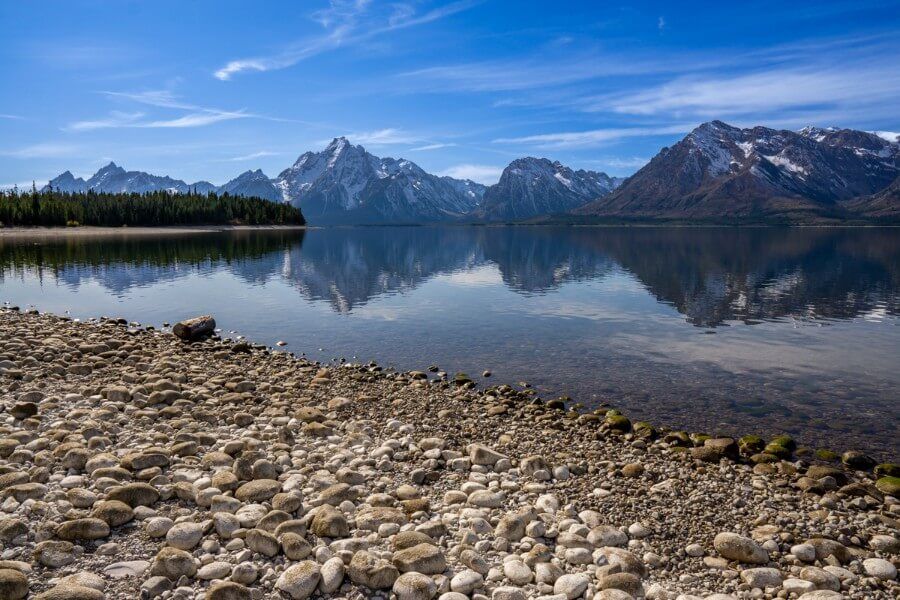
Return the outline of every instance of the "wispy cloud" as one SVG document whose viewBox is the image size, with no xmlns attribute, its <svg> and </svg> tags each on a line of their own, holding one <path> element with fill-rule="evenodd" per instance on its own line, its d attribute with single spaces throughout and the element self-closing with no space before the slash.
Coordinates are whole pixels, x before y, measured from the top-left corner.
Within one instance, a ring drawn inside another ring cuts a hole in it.
<svg viewBox="0 0 900 600">
<path fill-rule="evenodd" d="M 99 92 L 111 98 L 123 99 L 139 103 L 158 107 L 194 110 L 201 108 L 193 104 L 185 102 L 182 100 L 170 90 L 147 90 L 138 92 L 127 92 L 105 91 Z"/>
<path fill-rule="evenodd" d="M 0 119 L 13 120 L 24 120 L 24 117 L 18 115 L 10 114 L 0 113 Z"/>
<path fill-rule="evenodd" d="M 377 146 L 386 145 L 402 145 L 418 143 L 423 141 L 422 137 L 398 128 L 386 128 L 377 130 L 351 133 L 344 135 L 351 141 L 357 144 Z"/>
<path fill-rule="evenodd" d="M 415 147 L 410 149 L 410 151 L 431 151 L 455 146 L 458 144 L 452 143 L 433 143 Z"/>
<path fill-rule="evenodd" d="M 74 156 L 83 150 L 80 146 L 66 143 L 49 142 L 31 145 L 16 149 L 0 151 L 1 155 L 17 158 L 27 159 L 40 158 L 52 158 Z"/>
<path fill-rule="evenodd" d="M 199 127 L 230 120 L 252 118 L 272 120 L 281 120 L 251 113 L 243 109 L 237 110 L 224 110 L 196 105 L 182 100 L 168 90 L 152 90 L 139 92 L 117 92 L 105 91 L 101 93 L 111 98 L 124 100 L 144 105 L 168 109 L 186 110 L 191 112 L 170 118 L 146 118 L 145 112 L 131 112 L 113 111 L 103 118 L 72 122 L 62 129 L 75 132 L 115 128 L 184 128 Z"/>
<path fill-rule="evenodd" d="M 824 107 L 854 106 L 887 107 L 886 102 L 891 103 L 891 112 L 896 113 L 896 101 L 900 96 L 900 68 L 886 69 L 883 64 L 871 67 L 859 65 L 851 69 L 823 65 L 819 68 L 801 67 L 778 68 L 747 74 L 680 78 L 650 89 L 600 99 L 588 108 L 592 111 L 608 111 L 632 115 L 667 115 L 706 118 L 781 112 L 789 110 L 818 110 Z"/>
<path fill-rule="evenodd" d="M 387 33 L 436 21 L 467 9 L 476 4 L 478 0 L 464 0 L 450 3 L 420 14 L 412 4 L 407 3 L 395 4 L 384 7 L 380 5 L 376 11 L 369 0 L 332 0 L 328 9 L 316 12 L 311 16 L 326 30 L 323 35 L 296 42 L 275 55 L 237 59 L 230 61 L 213 73 L 214 77 L 224 81 L 230 80 L 234 75 L 249 71 L 261 72 L 288 68 L 306 59 L 330 50 L 371 39 Z M 384 8 L 389 8 L 390 12 L 385 12 Z"/>
<path fill-rule="evenodd" d="M 657 26 L 658 30 L 662 31 L 666 28 L 667 24 L 665 19 L 662 15 L 658 17 Z"/>
<path fill-rule="evenodd" d="M 690 124 L 678 124 L 666 126 L 652 127 L 613 128 L 597 129 L 582 131 L 572 131 L 551 133 L 509 138 L 500 138 L 493 140 L 493 143 L 533 145 L 537 147 L 554 149 L 598 146 L 628 138 L 655 136 L 685 133 L 691 130 L 697 123 Z"/>
<path fill-rule="evenodd" d="M 108 117 L 99 119 L 91 120 L 78 121 L 68 124 L 64 129 L 68 131 L 89 131 L 99 129 L 115 128 L 133 126 L 145 114 L 141 112 L 127 113 L 116 111 L 112 111 Z"/>
<path fill-rule="evenodd" d="M 503 167 L 487 165 L 471 164 L 459 164 L 446 169 L 440 172 L 439 175 L 452 177 L 458 179 L 467 179 L 487 185 L 493 184 L 498 181 L 503 170 Z"/>
<path fill-rule="evenodd" d="M 114 112 L 107 118 L 74 122 L 66 126 L 64 130 L 76 132 L 115 128 L 188 128 L 205 126 L 224 121 L 253 117 L 254 115 L 241 111 L 228 112 L 224 111 L 203 111 L 188 114 L 175 118 L 168 119 L 140 120 L 144 113 L 120 113 Z"/>
<path fill-rule="evenodd" d="M 253 160 L 260 158 L 271 156 L 276 156 L 284 154 L 280 152 L 266 151 L 259 151 L 252 153 L 248 154 L 224 159 L 221 161 L 228 162 L 243 162 Z"/>
<path fill-rule="evenodd" d="M 135 126 L 146 128 L 183 128 L 204 126 L 224 121 L 254 117 L 255 116 L 242 111 L 231 112 L 217 111 L 205 111 L 186 115 L 173 119 L 168 119 L 152 121 L 138 124 Z"/>
</svg>

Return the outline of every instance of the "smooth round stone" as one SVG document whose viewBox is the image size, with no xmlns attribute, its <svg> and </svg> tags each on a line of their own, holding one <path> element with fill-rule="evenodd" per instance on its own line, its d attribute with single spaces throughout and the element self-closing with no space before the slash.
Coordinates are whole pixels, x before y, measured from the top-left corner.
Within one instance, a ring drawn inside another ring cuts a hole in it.
<svg viewBox="0 0 900 600">
<path fill-rule="evenodd" d="M 812 545 L 806 544 L 798 544 L 791 547 L 790 552 L 794 557 L 803 562 L 810 563 L 814 562 L 816 558 L 816 550 Z"/>
<path fill-rule="evenodd" d="M 9 569 L 0 569 L 0 597 L 12 600 L 20 600 L 26 597 L 28 593 L 28 584 L 26 576 L 17 570 Z"/>
<path fill-rule="evenodd" d="M 509 560 L 503 564 L 503 573 L 509 581 L 516 585 L 524 585 L 530 583 L 533 578 L 533 571 L 524 562 L 517 560 Z"/>
<path fill-rule="evenodd" d="M 146 521 L 145 527 L 147 534 L 151 537 L 157 538 L 166 536 L 170 529 L 174 526 L 174 522 L 172 519 L 165 517 L 155 517 Z"/>
<path fill-rule="evenodd" d="M 567 574 L 563 575 L 556 580 L 553 589 L 554 594 L 565 596 L 567 600 L 572 600 L 581 596 L 587 588 L 590 582 L 588 575 L 581 573 Z"/>
<path fill-rule="evenodd" d="M 459 592 L 463 594 L 470 594 L 482 585 L 484 580 L 481 574 L 471 569 L 466 569 L 454 575 L 450 582 L 450 589 L 455 592 Z"/>
<path fill-rule="evenodd" d="M 197 573 L 197 578 L 205 580 L 219 579 L 223 579 L 229 576 L 232 570 L 232 566 L 230 563 L 219 561 L 215 561 L 200 568 Z"/>
<path fill-rule="evenodd" d="M 897 575 L 897 570 L 892 563 L 884 559 L 876 558 L 871 558 L 863 561 L 863 566 L 867 574 L 878 579 L 890 581 L 896 579 Z"/>
<path fill-rule="evenodd" d="M 399 576 L 394 583 L 392 589 L 398 600 L 430 600 L 437 593 L 437 587 L 435 582 L 430 576 L 415 572 L 408 572 Z"/>
<path fill-rule="evenodd" d="M 288 568 L 278 579 L 276 583 L 276 588 L 286 593 L 294 600 L 303 600 L 311 596 L 320 582 L 321 575 L 319 565 L 312 561 L 303 561 Z"/>
<path fill-rule="evenodd" d="M 166 541 L 168 545 L 183 550 L 190 550 L 197 546 L 202 539 L 204 529 L 201 524 L 188 522 L 174 524 L 166 533 Z"/>
</svg>

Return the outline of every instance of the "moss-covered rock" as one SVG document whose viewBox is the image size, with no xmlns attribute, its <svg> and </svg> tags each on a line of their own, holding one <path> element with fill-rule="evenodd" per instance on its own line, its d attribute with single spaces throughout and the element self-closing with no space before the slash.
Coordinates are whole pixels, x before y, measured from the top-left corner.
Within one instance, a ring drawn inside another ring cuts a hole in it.
<svg viewBox="0 0 900 600">
<path fill-rule="evenodd" d="M 876 480 L 876 488 L 884 494 L 900 498 L 900 477 L 892 476 L 886 476 Z"/>
<path fill-rule="evenodd" d="M 690 433 L 689 437 L 691 441 L 694 446 L 703 446 L 707 439 L 711 439 L 710 435 L 702 433 Z"/>
<path fill-rule="evenodd" d="M 675 431 L 665 434 L 664 441 L 670 444 L 681 447 L 687 447 L 692 445 L 690 438 L 686 432 L 682 431 Z"/>
<path fill-rule="evenodd" d="M 627 432 L 631 430 L 631 423 L 628 418 L 620 414 L 612 414 L 614 411 L 609 411 L 606 416 L 605 421 L 608 427 L 614 431 Z"/>
<path fill-rule="evenodd" d="M 458 385 L 463 385 L 474 382 L 467 374 L 461 372 L 457 372 L 454 377 L 454 382 Z"/>
<path fill-rule="evenodd" d="M 779 457 L 770 453 L 765 452 L 761 453 L 758 453 L 751 456 L 750 459 L 754 464 L 765 464 L 778 462 L 780 460 Z"/>
<path fill-rule="evenodd" d="M 850 468 L 858 470 L 870 470 L 876 465 L 876 461 L 869 456 L 859 451 L 855 451 L 851 450 L 844 453 L 841 458 L 843 464 Z"/>
<path fill-rule="evenodd" d="M 633 431 L 638 438 L 646 440 L 656 439 L 658 436 L 658 432 L 654 426 L 647 422 L 640 421 L 633 424 Z"/>
<path fill-rule="evenodd" d="M 832 450 L 826 449 L 817 449 L 814 454 L 816 458 L 823 461 L 834 462 L 840 460 L 840 455 Z"/>
<path fill-rule="evenodd" d="M 900 465 L 893 463 L 883 463 L 876 466 L 874 470 L 875 474 L 879 476 L 883 476 L 900 477 Z"/>
<path fill-rule="evenodd" d="M 792 452 L 796 450 L 797 446 L 796 442 L 794 441 L 792 437 L 786 434 L 776 436 L 769 442 L 772 443 L 777 444 L 787 449 Z"/>
<path fill-rule="evenodd" d="M 765 447 L 765 441 L 759 435 L 745 435 L 738 440 L 738 444 L 741 454 L 748 456 L 762 451 Z"/>
<path fill-rule="evenodd" d="M 780 459 L 789 459 L 792 454 L 792 449 L 778 443 L 777 444 L 774 440 L 768 443 L 764 449 L 764 453 L 770 454 Z"/>
</svg>

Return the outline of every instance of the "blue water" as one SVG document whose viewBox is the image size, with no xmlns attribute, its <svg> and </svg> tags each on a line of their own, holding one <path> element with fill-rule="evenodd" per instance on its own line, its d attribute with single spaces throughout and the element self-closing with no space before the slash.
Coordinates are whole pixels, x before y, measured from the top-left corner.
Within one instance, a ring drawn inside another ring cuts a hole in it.
<svg viewBox="0 0 900 600">
<path fill-rule="evenodd" d="M 609 402 L 631 416 L 671 427 L 714 433 L 790 433 L 807 445 L 837 449 L 862 447 L 881 456 L 897 456 L 900 415 L 900 229 L 772 229 L 398 227 L 394 228 L 352 228 L 57 239 L 0 236 L 0 300 L 78 317 L 121 316 L 157 326 L 201 313 L 214 314 L 225 335 L 236 332 L 261 343 L 287 342 L 285 349 L 321 360 L 373 361 L 400 369 L 425 369 L 431 364 L 479 377 L 488 368 L 494 375 L 483 383 L 530 383 L 544 397 L 567 395 L 588 406 Z"/>
</svg>

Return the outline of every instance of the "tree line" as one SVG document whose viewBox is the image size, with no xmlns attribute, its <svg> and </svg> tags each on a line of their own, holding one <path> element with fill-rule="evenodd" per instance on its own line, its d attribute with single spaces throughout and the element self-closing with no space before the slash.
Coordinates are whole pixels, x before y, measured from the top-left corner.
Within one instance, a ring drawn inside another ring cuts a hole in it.
<svg viewBox="0 0 900 600">
<path fill-rule="evenodd" d="M 255 197 L 195 193 L 175 194 L 163 190 L 143 193 L 112 193 L 93 191 L 74 193 L 61 192 L 50 189 L 38 190 L 33 187 L 31 191 L 23 192 L 16 190 L 0 191 L 0 226 L 74 226 L 83 225 L 116 227 L 121 226 L 216 225 L 228 224 L 239 225 L 305 225 L 305 220 L 300 210 L 292 206 Z"/>
</svg>

